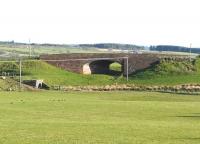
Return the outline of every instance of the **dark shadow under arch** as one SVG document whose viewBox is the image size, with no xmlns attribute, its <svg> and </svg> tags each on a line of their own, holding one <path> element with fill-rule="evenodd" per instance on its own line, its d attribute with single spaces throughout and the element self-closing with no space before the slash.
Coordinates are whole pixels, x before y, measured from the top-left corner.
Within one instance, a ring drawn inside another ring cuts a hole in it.
<svg viewBox="0 0 200 144">
<path fill-rule="evenodd" d="M 94 61 L 90 63 L 89 64 L 90 70 L 92 75 L 93 74 L 101 74 L 116 75 L 121 75 L 123 72 L 122 68 L 121 71 L 117 71 L 113 70 L 110 69 L 110 65 L 113 63 L 117 63 L 116 62 L 120 64 L 121 66 L 121 63 L 117 61 L 107 60 L 98 60 Z"/>
</svg>

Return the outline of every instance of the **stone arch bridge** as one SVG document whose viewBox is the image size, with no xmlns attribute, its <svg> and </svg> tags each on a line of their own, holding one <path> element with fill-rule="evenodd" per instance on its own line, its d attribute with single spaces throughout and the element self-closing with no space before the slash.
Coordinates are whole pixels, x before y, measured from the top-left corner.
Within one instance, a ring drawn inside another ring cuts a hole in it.
<svg viewBox="0 0 200 144">
<path fill-rule="evenodd" d="M 40 59 L 47 62 L 48 63 L 57 67 L 59 67 L 68 71 L 84 74 L 109 74 L 113 72 L 109 68 L 110 64 L 117 62 L 117 63 L 121 64 L 121 72 L 125 77 L 127 74 L 131 74 L 135 72 L 143 70 L 150 67 L 156 63 L 158 63 L 160 58 L 158 56 L 151 54 L 126 54 L 122 53 L 120 54 L 62 54 L 42 55 L 41 54 Z"/>
</svg>

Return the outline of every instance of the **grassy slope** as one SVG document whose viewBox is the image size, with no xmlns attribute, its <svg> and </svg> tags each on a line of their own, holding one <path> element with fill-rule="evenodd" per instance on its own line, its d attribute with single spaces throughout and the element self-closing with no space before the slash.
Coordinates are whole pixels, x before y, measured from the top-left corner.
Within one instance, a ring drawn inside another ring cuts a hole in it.
<svg viewBox="0 0 200 144">
<path fill-rule="evenodd" d="M 142 78 L 144 79 L 138 78 L 130 78 L 130 82 L 128 83 L 134 83 L 140 85 L 174 85 L 185 84 L 189 84 L 200 83 L 200 74 L 193 74 L 189 75 L 180 75 L 164 76 L 160 76 L 152 78 L 148 77 L 150 78 Z"/>
<path fill-rule="evenodd" d="M 48 64 L 44 62 L 38 61 L 33 61 L 29 62 L 24 62 L 23 65 L 23 71 L 25 74 L 26 75 L 22 78 L 25 79 L 44 79 L 46 84 L 53 85 L 95 85 L 100 85 L 111 84 L 115 82 L 116 82 L 115 78 L 111 76 L 103 75 L 86 75 L 78 74 L 70 72 L 65 71 Z"/>
<path fill-rule="evenodd" d="M 114 92 L 72 93 L 44 92 L 26 92 L 16 93 L 0 92 L 0 143 L 9 144 L 23 144 L 27 143 L 32 144 L 45 144 L 54 143 L 61 144 L 65 143 L 70 144 L 90 144 L 88 143 L 97 144 L 131 144 L 135 143 L 142 144 L 169 144 L 173 143 L 180 144 L 199 144 L 200 140 L 199 136 L 200 130 L 200 111 L 200 96 L 175 95 L 156 93 L 134 92 Z"/>
<path fill-rule="evenodd" d="M 3 90 L 3 91 L 8 90 L 18 90 L 19 88 L 19 83 L 12 79 L 8 78 L 5 80 L 4 80 L 0 78 L 0 91 Z"/>
<path fill-rule="evenodd" d="M 84 75 L 68 72 L 55 67 L 41 61 L 32 61 L 28 62 L 24 62 L 22 72 L 23 70 L 24 76 L 23 74 L 23 79 L 42 79 L 49 85 L 104 85 L 118 83 L 127 83 L 125 78 L 121 77 L 116 77 L 105 75 Z M 195 63 L 194 65 L 193 65 L 189 63 L 180 64 L 174 63 L 176 64 L 168 63 L 163 63 L 151 69 L 141 72 L 138 73 L 129 77 L 129 82 L 127 82 L 133 84 L 131 83 L 142 85 L 173 85 L 189 83 L 200 83 L 200 60 L 198 59 Z M 8 66 L 7 63 L 0 67 L 6 69 L 11 69 L 14 67 L 18 67 L 16 64 Z M 112 68 L 116 70 L 118 69 L 116 63 L 115 65 L 114 63 Z"/>
<path fill-rule="evenodd" d="M 161 64 L 154 69 L 150 69 L 145 71 L 129 77 L 129 83 L 139 84 L 144 85 L 172 85 L 190 83 L 200 83 L 200 72 L 199 68 L 200 68 L 199 60 L 192 66 L 193 65 L 187 63 L 183 65 L 184 64 L 175 64 L 171 65 L 171 63 L 167 63 Z M 56 68 L 55 67 L 40 61 L 34 61 L 29 65 L 26 64 L 23 66 L 30 69 L 24 69 L 24 71 L 29 73 L 31 74 L 27 77 L 30 79 L 31 78 L 39 78 L 44 79 L 47 83 L 51 85 L 55 84 L 64 85 L 103 85 L 117 83 L 127 83 L 125 78 L 121 77 L 116 77 L 104 75 L 88 75 L 88 76 L 69 72 Z M 196 69 L 195 71 L 191 71 L 191 69 Z"/>
<path fill-rule="evenodd" d="M 162 62 L 154 67 L 150 69 L 148 69 L 142 72 L 140 72 L 135 75 L 130 76 L 131 81 L 138 84 L 147 85 L 173 85 L 189 83 L 200 83 L 200 60 L 199 58 L 194 62 L 176 62 L 172 61 Z"/>
</svg>

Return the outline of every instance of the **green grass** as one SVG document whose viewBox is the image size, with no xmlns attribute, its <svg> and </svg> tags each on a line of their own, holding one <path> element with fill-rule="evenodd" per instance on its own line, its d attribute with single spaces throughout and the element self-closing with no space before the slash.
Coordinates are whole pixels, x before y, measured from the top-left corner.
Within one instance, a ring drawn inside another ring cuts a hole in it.
<svg viewBox="0 0 200 144">
<path fill-rule="evenodd" d="M 200 69 L 199 59 L 197 59 L 193 65 L 189 62 L 163 62 L 153 68 L 145 70 L 145 71 L 137 73 L 137 74 L 129 76 L 129 82 L 127 82 L 133 84 L 146 85 L 173 85 L 191 83 L 200 83 L 200 73 L 199 69 Z M 50 65 L 44 62 L 38 61 L 34 61 L 26 63 L 22 64 L 24 65 L 23 71 L 26 73 L 29 73 L 28 78 L 39 78 L 44 79 L 47 83 L 48 84 L 52 85 L 56 84 L 61 85 L 104 85 L 117 83 L 122 84 L 127 83 L 125 78 L 121 76 L 95 75 L 85 75 L 68 72 L 65 71 Z M 120 68 L 120 65 L 114 63 L 111 66 L 112 69 L 117 70 Z"/>
<path fill-rule="evenodd" d="M 78 74 L 70 72 L 60 69 L 41 61 L 32 61 L 28 62 L 25 62 L 21 65 L 23 65 L 23 71 L 24 75 L 23 79 L 42 79 L 49 85 L 100 85 L 111 84 L 117 82 L 117 80 L 115 77 L 106 75 L 86 75 Z M 124 78 L 120 78 L 118 79 L 123 79 L 124 81 Z"/>
<path fill-rule="evenodd" d="M 183 84 L 196 83 L 200 83 L 200 62 L 198 58 L 194 65 L 188 62 L 178 63 L 170 62 L 162 63 L 153 68 L 129 76 L 129 82 L 127 82 L 125 77 L 121 76 L 98 75 L 97 74 L 93 75 L 86 75 L 78 74 L 66 71 L 46 63 L 41 61 L 35 60 L 27 61 L 22 63 L 23 80 L 41 79 L 45 80 L 43 81 L 50 86 L 57 85 L 66 85 L 66 86 L 70 85 L 75 86 L 82 85 L 106 85 L 118 83 L 119 84 L 127 84 L 125 83 L 140 85 L 174 85 Z M 12 70 L 17 73 L 19 73 L 19 64 L 12 62 L 9 64 L 1 61 L 0 66 L 0 71 L 8 71 Z M 120 66 L 115 63 L 110 67 L 114 70 L 119 70 Z"/>
<path fill-rule="evenodd" d="M 0 78 L 0 91 L 16 90 L 19 90 L 19 83 L 14 80 L 10 78 L 8 78 L 5 80 L 4 80 Z"/>
<path fill-rule="evenodd" d="M 189 61 L 172 61 L 174 60 L 166 61 L 162 61 L 158 64 L 148 69 L 137 73 L 130 76 L 130 81 L 141 85 L 174 85 L 190 83 L 200 83 L 200 70 L 199 72 L 200 66 L 200 60 L 198 57 L 196 60 L 191 62 Z"/>
<path fill-rule="evenodd" d="M 121 72 L 122 66 L 122 65 L 116 62 L 111 64 L 110 63 L 109 69 L 115 71 Z"/>
<path fill-rule="evenodd" d="M 46 84 L 50 86 L 59 85 L 71 85 L 75 86 L 84 85 L 101 85 L 112 84 L 116 82 L 126 80 L 122 77 L 115 77 L 107 75 L 84 75 L 66 71 L 41 61 L 37 60 L 29 60 L 31 61 L 26 61 L 22 62 L 22 79 L 24 80 L 43 79 Z M 13 72 L 17 75 L 16 79 L 19 80 L 19 63 L 15 62 L 0 62 L 0 73 L 3 72 L 8 72 L 12 75 Z M 1 85 L 1 80 L 0 83 Z"/>
<path fill-rule="evenodd" d="M 72 53 L 101 53 L 103 52 L 96 48 L 80 48 L 64 47 L 48 47 L 36 46 L 32 46 L 32 55 L 37 56 L 41 55 L 42 54 L 55 54 Z M 11 57 L 14 55 L 20 55 L 29 56 L 29 54 L 30 52 L 28 47 L 23 47 L 25 46 L 19 47 L 12 47 L 4 46 L 0 45 L 0 51 L 4 52 L 8 52 Z"/>
<path fill-rule="evenodd" d="M 62 85 L 104 85 L 118 83 L 120 84 L 127 83 L 125 78 L 121 77 L 117 77 L 105 75 L 83 75 L 65 71 L 50 65 L 44 62 L 38 61 L 32 61 L 30 62 L 24 62 L 23 65 L 23 72 L 27 74 L 24 78 L 25 79 L 44 79 L 47 84 L 52 85 L 57 85 L 55 84 Z M 188 70 L 181 72 L 185 67 L 185 65 L 190 65 L 187 67 L 191 67 L 191 65 L 189 64 L 185 64 L 184 62 L 184 66 L 180 64 L 179 65 L 180 68 L 173 71 L 170 70 L 176 66 L 167 66 L 167 71 L 165 64 L 161 65 L 161 63 L 159 69 L 161 69 L 158 73 L 150 69 L 135 75 L 131 75 L 129 78 L 129 82 L 127 82 L 133 84 L 146 85 L 173 85 L 189 83 L 200 83 L 200 74 L 198 70 L 196 72 Z M 112 66 L 113 69 L 118 70 L 116 69 L 120 67 L 115 62 Z M 198 68 L 199 67 L 197 62 L 196 64 Z M 192 68 L 189 69 L 193 69 L 193 66 Z M 161 68 L 164 67 L 166 68 Z"/>
<path fill-rule="evenodd" d="M 200 131 L 200 95 L 193 96 L 157 93 L 139 92 L 93 92 L 89 93 L 83 92 L 76 93 L 66 92 L 56 92 L 50 91 L 48 92 L 18 92 L 14 93 L 4 92 L 0 92 L 0 143 L 5 144 L 58 144 L 131 144 L 200 144 L 200 139 L 199 135 Z"/>
<path fill-rule="evenodd" d="M 159 76 L 151 78 L 152 77 L 146 78 L 136 78 L 130 77 L 129 83 L 132 83 L 140 85 L 158 85 L 156 86 L 161 85 L 170 85 L 170 86 L 182 84 L 193 84 L 200 83 L 200 74 L 190 74 L 188 75 L 176 75 L 168 76 L 170 75 L 164 76 Z"/>
</svg>

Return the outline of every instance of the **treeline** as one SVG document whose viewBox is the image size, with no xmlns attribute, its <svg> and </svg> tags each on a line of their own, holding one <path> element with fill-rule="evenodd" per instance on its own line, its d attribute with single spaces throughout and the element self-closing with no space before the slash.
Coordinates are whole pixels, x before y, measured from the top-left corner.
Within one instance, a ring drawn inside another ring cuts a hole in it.
<svg viewBox="0 0 200 144">
<path fill-rule="evenodd" d="M 150 50 L 153 51 L 166 51 L 181 52 L 185 52 L 198 53 L 199 55 L 200 51 L 200 48 L 191 48 L 191 49 L 187 47 L 176 46 L 166 45 L 160 45 L 156 46 L 150 46 Z"/>
<path fill-rule="evenodd" d="M 110 43 L 101 43 L 97 44 L 80 44 L 79 46 L 84 48 L 85 47 L 90 47 L 104 49 L 115 49 L 130 50 L 143 50 L 144 48 L 144 46 L 141 46 L 129 44 L 124 44 Z"/>
</svg>

